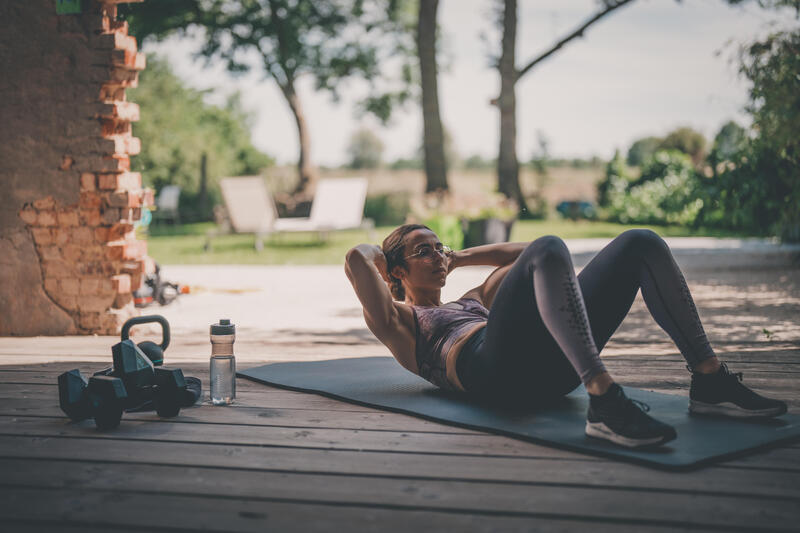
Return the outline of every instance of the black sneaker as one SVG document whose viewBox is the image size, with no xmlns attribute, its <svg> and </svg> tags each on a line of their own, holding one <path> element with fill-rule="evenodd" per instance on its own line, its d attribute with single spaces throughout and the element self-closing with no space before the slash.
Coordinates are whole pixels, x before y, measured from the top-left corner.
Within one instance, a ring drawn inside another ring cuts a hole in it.
<svg viewBox="0 0 800 533">
<path fill-rule="evenodd" d="M 650 407 L 639 401 L 628 398 L 620 386 L 614 382 L 605 394 L 598 396 L 590 395 L 590 400 L 585 431 L 588 436 L 607 440 L 620 445 L 631 448 L 660 445 L 676 438 L 677 434 L 673 427 L 658 421 L 646 414 Z"/>
<path fill-rule="evenodd" d="M 726 365 L 722 363 L 719 371 L 713 374 L 692 373 L 690 392 L 689 412 L 693 413 L 725 416 L 742 418 L 759 417 L 772 417 L 781 415 L 787 412 L 787 404 L 781 401 L 763 397 L 742 384 L 742 373 L 733 373 L 729 371 Z"/>
</svg>

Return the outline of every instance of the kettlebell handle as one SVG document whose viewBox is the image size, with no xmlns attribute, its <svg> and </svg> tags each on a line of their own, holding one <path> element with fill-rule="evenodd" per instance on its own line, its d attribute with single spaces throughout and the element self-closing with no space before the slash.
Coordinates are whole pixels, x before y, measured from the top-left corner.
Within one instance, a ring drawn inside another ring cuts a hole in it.
<svg viewBox="0 0 800 533">
<path fill-rule="evenodd" d="M 133 326 L 147 323 L 158 322 L 162 327 L 162 341 L 160 345 L 162 350 L 166 350 L 170 342 L 170 329 L 169 324 L 165 317 L 158 315 L 145 315 L 147 316 L 134 317 L 126 321 L 122 327 L 121 332 L 121 340 L 128 340 L 130 328 Z"/>
</svg>

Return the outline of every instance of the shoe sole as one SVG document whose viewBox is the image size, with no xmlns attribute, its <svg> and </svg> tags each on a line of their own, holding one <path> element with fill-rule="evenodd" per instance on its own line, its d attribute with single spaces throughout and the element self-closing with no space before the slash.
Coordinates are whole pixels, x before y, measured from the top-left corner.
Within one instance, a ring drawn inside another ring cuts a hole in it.
<svg viewBox="0 0 800 533">
<path fill-rule="evenodd" d="M 787 409 L 786 405 L 778 406 L 773 408 L 758 410 L 748 410 L 730 402 L 724 402 L 717 404 L 710 404 L 690 399 L 689 408 L 690 413 L 725 416 L 736 418 L 761 418 L 778 416 L 786 413 Z"/>
<path fill-rule="evenodd" d="M 675 436 L 661 436 L 644 439 L 636 439 L 623 436 L 614 432 L 602 422 L 591 423 L 587 419 L 585 431 L 586 435 L 595 438 L 607 440 L 616 444 L 630 448 L 636 448 L 656 446 L 673 440 Z"/>
</svg>

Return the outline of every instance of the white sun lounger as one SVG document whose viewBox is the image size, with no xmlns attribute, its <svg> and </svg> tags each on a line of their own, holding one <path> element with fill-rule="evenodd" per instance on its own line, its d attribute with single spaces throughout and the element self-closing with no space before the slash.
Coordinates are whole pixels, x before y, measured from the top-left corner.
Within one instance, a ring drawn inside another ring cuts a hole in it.
<svg viewBox="0 0 800 533">
<path fill-rule="evenodd" d="M 278 218 L 274 202 L 262 178 L 256 177 L 233 177 L 220 179 L 220 185 L 230 224 L 230 229 L 236 233 L 252 233 L 256 235 L 255 246 L 257 250 L 262 250 L 264 237 L 274 234 L 296 232 L 310 232 L 317 233 L 322 241 L 326 240 L 329 232 L 348 229 L 367 229 L 372 233 L 374 226 L 372 219 L 363 219 L 363 213 L 367 189 L 367 178 L 326 178 L 318 181 L 309 217 L 295 218 Z M 211 233 L 207 236 L 206 249 L 210 249 L 211 238 L 215 233 Z"/>
</svg>

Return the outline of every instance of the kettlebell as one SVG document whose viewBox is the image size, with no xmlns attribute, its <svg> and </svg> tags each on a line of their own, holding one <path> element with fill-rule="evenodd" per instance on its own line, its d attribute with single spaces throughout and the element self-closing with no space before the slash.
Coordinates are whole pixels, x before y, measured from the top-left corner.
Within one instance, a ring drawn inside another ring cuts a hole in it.
<svg viewBox="0 0 800 533">
<path fill-rule="evenodd" d="M 148 315 L 132 318 L 126 321 L 122 327 L 121 332 L 121 340 L 129 340 L 129 331 L 132 326 L 155 322 L 159 323 L 162 328 L 162 340 L 160 344 L 150 341 L 145 341 L 136 344 L 155 366 L 163 365 L 164 359 L 164 352 L 170 344 L 170 328 L 167 320 L 162 315 Z"/>
</svg>

